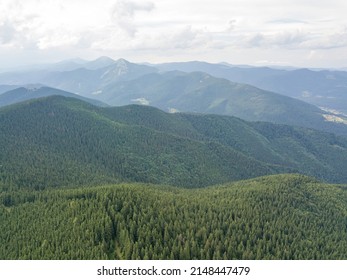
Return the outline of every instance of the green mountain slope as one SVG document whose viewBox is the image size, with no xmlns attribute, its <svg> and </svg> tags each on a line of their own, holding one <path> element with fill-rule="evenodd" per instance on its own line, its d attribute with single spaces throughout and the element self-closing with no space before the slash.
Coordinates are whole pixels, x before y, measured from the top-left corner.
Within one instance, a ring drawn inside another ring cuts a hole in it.
<svg viewBox="0 0 347 280">
<path fill-rule="evenodd" d="M 230 115 L 251 121 L 265 121 L 300 126 L 322 130 L 335 133 L 347 135 L 347 124 L 337 123 L 327 121 L 329 113 L 322 110 L 315 106 L 296 99 L 260 89 L 255 87 L 244 84 L 234 83 L 224 79 L 214 77 L 202 72 L 185 73 L 176 71 L 177 72 L 153 73 L 139 77 L 130 81 L 122 81 L 105 86 L 97 98 L 111 105 L 124 105 L 132 103 L 138 104 L 151 105 L 166 111 L 178 112 L 186 112 L 209 113 L 223 115 Z M 337 117 L 333 113 L 331 117 Z"/>
<path fill-rule="evenodd" d="M 128 124 L 134 124 L 200 141 L 212 141 L 236 150 L 251 158 L 276 166 L 281 172 L 296 171 L 329 181 L 336 182 L 346 182 L 347 178 L 343 169 L 347 166 L 347 143 L 346 139 L 335 135 L 304 128 L 261 122 L 248 122 L 234 117 L 214 115 L 190 114 L 168 114 L 152 107 L 136 106 L 126 106 L 118 108 L 103 108 L 103 114 L 116 121 Z"/>
<path fill-rule="evenodd" d="M 247 259 L 347 259 L 347 234 L 346 229 L 347 207 L 347 187 L 322 184 L 310 178 L 298 175 L 278 175 L 238 182 L 221 186 L 190 190 L 170 187 L 136 184 L 113 185 L 100 187 L 22 192 L 0 193 L 0 246 L 0 259 Z"/>
<path fill-rule="evenodd" d="M 163 71 L 171 71 L 178 70 L 186 72 L 202 71 L 219 78 L 225 78 L 234 82 L 249 84 L 265 90 L 271 91 L 299 99 L 317 106 L 337 110 L 347 114 L 347 97 L 346 93 L 347 81 L 347 72 L 344 71 L 298 69 L 292 69 L 288 70 L 265 67 L 244 67 L 222 64 L 213 64 L 204 62 L 192 61 L 193 62 L 169 63 L 158 65 L 152 65 Z"/>
<path fill-rule="evenodd" d="M 157 183 L 189 187 L 198 187 L 270 174 L 294 172 L 310 175 L 332 182 L 347 182 L 345 171 L 347 167 L 347 140 L 333 135 L 311 130 L 267 123 L 251 123 L 232 117 L 212 115 L 168 114 L 152 107 L 134 105 L 123 107 L 105 108 L 97 107 L 76 99 L 54 96 L 5 107 L 0 112 L 0 187 L 7 189 L 14 187 L 29 187 L 38 189 L 52 186 L 96 184 L 121 181 Z"/>
<path fill-rule="evenodd" d="M 79 100 L 55 96 L 43 99 L 6 107 L 0 111 L 0 143 L 2 148 L 0 152 L 0 159 L 1 163 L 0 176 L 3 186 L 23 186 L 41 188 L 48 186 L 94 184 L 98 182 L 133 181 L 160 183 L 193 187 L 257 176 L 276 172 L 276 168 L 251 158 L 233 149 L 211 141 L 200 141 L 135 125 L 125 125 L 106 117 L 102 113 L 104 109 L 90 105 Z"/>
</svg>

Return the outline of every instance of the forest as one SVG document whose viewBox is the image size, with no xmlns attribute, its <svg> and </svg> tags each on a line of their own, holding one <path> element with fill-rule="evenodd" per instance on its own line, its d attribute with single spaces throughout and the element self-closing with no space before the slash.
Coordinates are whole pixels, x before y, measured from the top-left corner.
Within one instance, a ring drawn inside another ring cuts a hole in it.
<svg viewBox="0 0 347 280">
<path fill-rule="evenodd" d="M 0 109 L 0 187 L 7 190 L 20 188 L 39 189 L 64 186 L 92 186 L 110 183 L 129 182 L 141 182 L 193 188 L 202 187 L 261 176 L 282 173 L 299 173 L 332 183 L 347 183 L 347 142 L 346 138 L 310 129 L 260 122 L 247 122 L 234 117 L 211 115 L 189 114 L 170 114 L 151 107 L 134 105 L 122 107 L 100 108 L 76 99 L 57 96 L 47 98 L 33 100 Z"/>
<path fill-rule="evenodd" d="M 119 184 L 85 188 L 49 189 L 42 191 L 13 191 L 0 194 L 0 240 L 0 259 L 193 259 L 347 259 L 347 186 L 323 184 L 310 177 L 299 175 L 274 175 L 199 189 L 188 189 L 158 185 L 140 184 Z"/>
<path fill-rule="evenodd" d="M 54 96 L 0 108 L 0 259 L 217 259 L 347 259 L 347 197 L 346 174 L 347 142 L 345 138 L 315 130 L 261 122 L 247 122 L 234 117 L 194 114 L 170 114 L 148 106 L 133 106 L 100 108 L 76 99 Z"/>
</svg>

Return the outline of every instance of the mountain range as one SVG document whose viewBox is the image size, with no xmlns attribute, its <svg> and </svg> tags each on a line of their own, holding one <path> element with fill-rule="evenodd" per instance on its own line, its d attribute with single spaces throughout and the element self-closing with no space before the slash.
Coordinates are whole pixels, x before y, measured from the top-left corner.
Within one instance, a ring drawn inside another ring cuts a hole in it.
<svg viewBox="0 0 347 280">
<path fill-rule="evenodd" d="M 189 73 L 173 71 L 175 72 L 154 73 L 148 74 L 132 80 L 113 83 L 107 86 L 93 97 L 112 105 L 123 105 L 135 103 L 154 106 L 166 111 L 173 112 L 186 112 L 209 113 L 235 116 L 246 120 L 255 121 L 265 121 L 306 127 L 320 129 L 339 134 L 347 135 L 347 123 L 339 123 L 331 121 L 339 117 L 332 113 L 324 111 L 315 106 L 296 99 L 271 92 L 265 91 L 255 87 L 244 84 L 234 83 L 228 80 L 214 77 L 203 72 L 195 72 Z"/>
<path fill-rule="evenodd" d="M 327 70 L 295 69 L 281 69 L 266 67 L 243 67 L 224 64 L 215 64 L 196 61 L 191 62 L 169 63 L 155 65 L 160 71 L 172 71 L 177 70 L 186 72 L 203 71 L 213 76 L 227 79 L 239 83 L 246 83 L 262 89 L 274 92 L 298 99 L 326 109 L 337 111 L 347 116 L 347 71 Z"/>
<path fill-rule="evenodd" d="M 42 85 L 28 85 L 24 87 L 17 87 L 2 94 L 0 94 L 0 107 L 9 105 L 24 101 L 43 97 L 52 96 L 56 95 L 61 96 L 76 98 L 90 103 L 99 106 L 108 106 L 100 101 L 88 98 L 75 94 L 54 88 L 47 87 Z"/>
<path fill-rule="evenodd" d="M 309 175 L 331 182 L 347 182 L 346 172 L 347 162 L 347 142 L 345 138 L 314 130 L 261 122 L 248 122 L 232 117 L 213 115 L 185 114 L 170 114 L 148 106 L 131 105 L 123 107 L 101 108 L 77 99 L 58 96 L 54 96 L 24 102 L 4 107 L 0 111 L 0 157 L 2 164 L 0 170 L 1 186 L 42 188 L 69 185 L 95 184 L 126 181 L 155 183 L 189 187 L 198 187 L 272 174 L 294 172 Z"/>
<path fill-rule="evenodd" d="M 0 75 L 0 83 L 6 84 L 19 85 L 31 83 L 37 83 L 92 99 L 96 99 L 110 105 L 117 106 L 129 104 L 136 104 L 151 105 L 170 112 L 186 112 L 209 113 L 234 116 L 253 121 L 267 121 L 318 129 L 347 136 L 347 117 L 340 112 L 330 109 L 331 107 L 327 102 L 324 110 L 315 106 L 297 99 L 261 89 L 245 84 L 233 82 L 227 80 L 237 77 L 244 82 L 240 77 L 246 76 L 249 81 L 254 80 L 263 81 L 282 73 L 288 74 L 297 72 L 276 69 L 243 67 L 236 70 L 232 67 L 222 64 L 215 65 L 201 62 L 167 64 L 154 66 L 135 64 L 122 59 L 115 61 L 106 57 L 102 57 L 94 61 L 71 61 L 48 67 L 46 72 L 42 69 L 29 72 L 4 73 Z M 176 68 L 187 71 L 197 69 L 201 72 L 163 71 Z M 229 79 L 218 78 L 206 72 L 212 73 L 217 76 L 223 76 Z M 13 100 L 4 104 L 14 103 L 17 99 L 13 95 Z M 13 92 L 5 94 L 7 101 Z M 47 95 L 51 94 L 53 90 L 47 90 Z M 297 84 L 301 84 L 299 75 Z M 9 86 L 2 86 L 3 91 Z M 57 67 L 60 67 L 61 71 L 56 71 Z M 317 73 L 310 71 L 313 76 Z M 29 95 L 34 98 L 35 94 Z M 72 67 L 71 63 L 77 67 Z"/>
<path fill-rule="evenodd" d="M 207 259 L 226 260 L 237 259 L 346 259 L 347 165 L 347 135 L 344 115 L 330 108 L 323 110 L 312 104 L 247 84 L 232 82 L 227 77 L 219 78 L 204 71 L 165 71 L 158 66 L 133 64 L 124 60 L 113 61 L 106 56 L 94 61 L 74 60 L 46 66 L 28 72 L 0 73 L 0 171 L 0 259 Z M 221 65 L 229 69 L 231 65 Z"/>
</svg>

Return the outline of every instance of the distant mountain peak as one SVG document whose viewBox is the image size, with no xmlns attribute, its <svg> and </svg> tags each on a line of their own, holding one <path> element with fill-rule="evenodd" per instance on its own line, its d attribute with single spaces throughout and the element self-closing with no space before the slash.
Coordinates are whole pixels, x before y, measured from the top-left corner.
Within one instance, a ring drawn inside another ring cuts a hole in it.
<svg viewBox="0 0 347 280">
<path fill-rule="evenodd" d="M 106 56 L 102 56 L 98 58 L 93 61 L 94 62 L 106 62 L 115 63 L 115 61 L 111 58 Z"/>
<path fill-rule="evenodd" d="M 114 75 L 120 77 L 118 76 L 122 76 L 128 73 L 129 72 L 130 62 L 129 62 L 126 60 L 121 58 L 116 61 L 115 62 L 115 63 L 111 65 L 111 67 L 106 70 L 101 77 L 101 78 L 105 78 L 107 76 L 111 74 L 112 76 Z"/>
<path fill-rule="evenodd" d="M 119 58 L 116 62 L 117 63 L 124 63 L 129 64 L 130 62 L 123 58 Z"/>
<path fill-rule="evenodd" d="M 94 70 L 101 68 L 107 67 L 116 63 L 113 59 L 106 56 L 102 56 L 98 58 L 85 64 L 84 63 L 84 67 L 87 69 Z"/>
</svg>

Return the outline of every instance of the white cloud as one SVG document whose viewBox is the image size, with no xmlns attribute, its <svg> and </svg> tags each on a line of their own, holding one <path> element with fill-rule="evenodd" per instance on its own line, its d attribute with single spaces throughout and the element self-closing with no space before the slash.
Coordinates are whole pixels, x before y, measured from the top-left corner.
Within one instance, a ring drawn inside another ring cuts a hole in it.
<svg viewBox="0 0 347 280">
<path fill-rule="evenodd" d="M 253 35 L 252 34 L 249 38 L 245 38 L 244 45 L 246 47 L 255 48 L 253 47 L 275 48 L 279 47 L 288 48 L 301 48 L 302 44 L 310 39 L 310 35 L 311 36 L 309 32 L 305 32 L 299 29 L 294 29 L 290 30 L 268 33 L 260 33 Z"/>
<path fill-rule="evenodd" d="M 312 38 L 312 40 L 307 41 L 302 44 L 302 47 L 309 49 L 317 50 L 322 49 L 331 49 L 342 48 L 347 47 L 347 29 L 346 27 L 342 29 L 344 30 L 338 31 L 334 31 L 330 33 L 326 34 L 326 36 L 322 36 L 318 34 Z"/>
<path fill-rule="evenodd" d="M 134 21 L 135 14 L 142 11 L 149 12 L 153 10 L 155 6 L 152 2 L 137 2 L 126 0 L 118 0 L 115 4 L 111 12 L 111 17 L 120 28 L 126 32 L 129 36 L 134 37 L 137 30 L 136 25 Z"/>
<path fill-rule="evenodd" d="M 310 0 L 261 0 L 221 0 L 210 1 L 190 0 L 116 0 L 0 0 L 0 57 L 13 53 L 13 60 L 18 57 L 18 49 L 22 50 L 23 56 L 29 61 L 44 54 L 48 57 L 58 57 L 64 53 L 69 54 L 82 53 L 88 57 L 109 54 L 117 57 L 126 55 L 128 59 L 148 60 L 148 54 L 154 60 L 164 60 L 165 56 L 174 59 L 184 58 L 193 60 L 228 61 L 232 63 L 236 60 L 254 64 L 258 61 L 289 61 L 292 65 L 305 62 L 329 65 L 340 58 L 340 64 L 347 62 L 347 56 L 340 53 L 347 52 L 347 19 L 345 15 L 347 4 L 345 0 L 316 1 Z M 314 51 L 316 55 L 309 57 L 309 53 Z M 277 57 L 272 59 L 271 54 Z"/>
<path fill-rule="evenodd" d="M 12 24 L 10 22 L 6 21 L 1 24 L 0 25 L 0 43 L 3 44 L 7 44 L 11 43 L 15 36 L 16 31 Z"/>
</svg>

